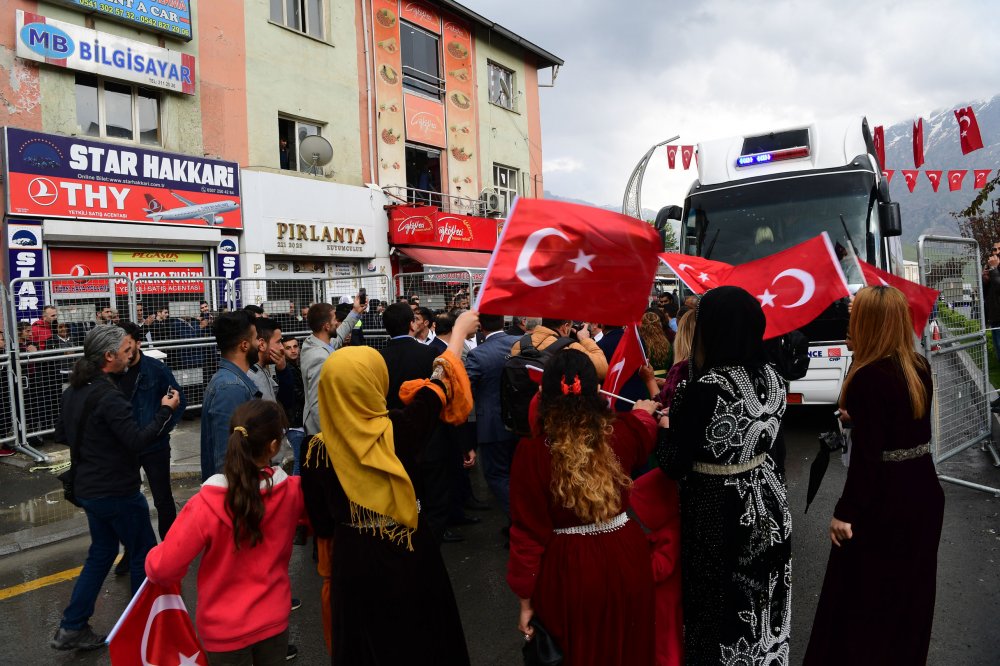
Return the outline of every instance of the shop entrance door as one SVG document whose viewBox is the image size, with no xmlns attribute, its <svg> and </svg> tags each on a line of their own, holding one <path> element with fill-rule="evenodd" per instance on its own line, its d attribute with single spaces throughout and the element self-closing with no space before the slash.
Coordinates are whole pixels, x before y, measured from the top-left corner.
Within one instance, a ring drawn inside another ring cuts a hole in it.
<svg viewBox="0 0 1000 666">
<path fill-rule="evenodd" d="M 441 151 L 413 144 L 406 144 L 406 179 L 408 191 L 408 198 L 410 203 L 441 207 Z"/>
</svg>

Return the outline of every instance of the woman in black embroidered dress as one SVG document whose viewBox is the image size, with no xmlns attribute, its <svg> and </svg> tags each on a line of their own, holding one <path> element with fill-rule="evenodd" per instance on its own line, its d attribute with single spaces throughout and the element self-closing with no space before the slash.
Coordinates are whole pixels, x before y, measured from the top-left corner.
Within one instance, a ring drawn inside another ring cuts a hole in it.
<svg viewBox="0 0 1000 666">
<path fill-rule="evenodd" d="M 856 294 L 849 327 L 854 356 L 839 404 L 852 423 L 852 450 L 846 483 L 830 524 L 831 552 L 805 660 L 808 666 L 831 664 L 910 666 L 926 663 L 934 612 L 937 554 L 943 521 L 944 497 L 928 447 L 931 434 L 929 418 L 934 390 L 927 362 L 914 351 L 912 323 L 904 294 L 891 287 L 867 287 Z"/>
<path fill-rule="evenodd" d="M 772 367 L 766 364 L 762 339 L 766 322 L 759 302 L 747 292 L 737 287 L 720 287 L 707 292 L 699 303 L 691 357 L 691 379 L 679 385 L 671 409 L 669 430 L 662 431 L 657 453 L 662 470 L 680 481 L 685 660 L 688 665 L 727 664 L 787 664 L 790 628 L 791 522 L 785 491 L 770 455 L 785 407 L 786 384 Z"/>
</svg>

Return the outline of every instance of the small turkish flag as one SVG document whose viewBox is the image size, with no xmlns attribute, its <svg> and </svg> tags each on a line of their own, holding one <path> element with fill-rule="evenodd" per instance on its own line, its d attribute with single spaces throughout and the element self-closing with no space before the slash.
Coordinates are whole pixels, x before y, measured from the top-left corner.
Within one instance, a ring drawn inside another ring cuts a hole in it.
<svg viewBox="0 0 1000 666">
<path fill-rule="evenodd" d="M 973 151 L 983 148 L 983 143 L 977 119 L 971 106 L 959 109 L 954 112 L 959 125 L 961 148 L 963 154 L 967 154 Z"/>
<path fill-rule="evenodd" d="M 732 272 L 733 266 L 722 262 L 714 261 L 695 256 L 676 253 L 661 253 L 659 257 L 661 262 L 673 271 L 684 284 L 692 291 L 699 294 L 724 283 L 725 278 Z"/>
<path fill-rule="evenodd" d="M 919 170 L 901 170 L 904 176 L 908 188 L 911 193 L 913 192 L 916 186 L 917 182 L 917 178 L 919 174 Z"/>
<path fill-rule="evenodd" d="M 669 169 L 675 169 L 676 159 L 676 155 L 678 150 L 678 146 L 672 145 L 667 146 L 667 153 L 668 165 Z"/>
<path fill-rule="evenodd" d="M 885 156 L 885 145 L 884 130 L 883 126 L 876 126 L 874 129 L 874 133 L 873 140 L 880 167 L 884 169 L 886 165 Z"/>
<path fill-rule="evenodd" d="M 952 170 L 948 172 L 949 186 L 950 191 L 957 191 L 962 189 L 963 180 L 968 170 Z"/>
<path fill-rule="evenodd" d="M 108 638 L 111 666 L 207 666 L 208 662 L 180 593 L 179 585 L 161 586 L 154 584 L 147 579 L 139 589 Z"/>
<path fill-rule="evenodd" d="M 923 129 L 922 118 L 919 118 L 913 125 L 913 151 L 914 167 L 918 168 L 924 164 Z"/>
<path fill-rule="evenodd" d="M 828 234 L 825 232 L 819 236 L 772 255 L 735 267 L 724 284 L 743 288 L 760 301 L 767 321 L 764 339 L 776 337 L 797 329 L 811 322 L 835 301 L 850 296 L 848 284 Z"/>
<path fill-rule="evenodd" d="M 622 336 L 609 362 L 609 368 L 603 384 L 603 390 L 613 394 L 619 395 L 623 386 L 639 369 L 647 363 L 647 358 L 639 335 L 638 328 L 634 323 L 624 327 Z M 609 398 L 609 405 L 613 409 L 615 405 L 615 398 Z"/>
<path fill-rule="evenodd" d="M 526 316 L 553 317 L 618 324 L 637 321 L 647 307 L 662 245 L 658 235 L 651 225 L 631 217 L 592 207 L 550 200 L 519 198 L 514 204 L 494 251 L 477 300 L 476 309 L 487 314 L 517 313 Z"/>
<path fill-rule="evenodd" d="M 937 192 L 940 184 L 941 177 L 943 172 L 940 170 L 925 170 L 925 174 L 931 183 L 934 192 Z"/>
<path fill-rule="evenodd" d="M 893 176 L 896 170 L 882 170 L 882 174 L 885 179 L 887 184 L 890 184 Z"/>
<path fill-rule="evenodd" d="M 694 146 L 688 145 L 682 145 L 681 147 L 682 165 L 685 170 L 689 169 L 694 151 Z"/>
<path fill-rule="evenodd" d="M 907 300 L 915 333 L 918 337 L 922 336 L 925 327 L 940 292 L 905 279 L 882 270 L 866 262 L 859 260 L 867 284 L 871 286 L 885 285 L 899 289 L 905 296 Z"/>
<path fill-rule="evenodd" d="M 981 189 L 986 186 L 987 181 L 992 170 L 993 169 L 984 169 L 982 170 L 974 170 L 974 179 L 975 177 L 974 188 Z"/>
</svg>

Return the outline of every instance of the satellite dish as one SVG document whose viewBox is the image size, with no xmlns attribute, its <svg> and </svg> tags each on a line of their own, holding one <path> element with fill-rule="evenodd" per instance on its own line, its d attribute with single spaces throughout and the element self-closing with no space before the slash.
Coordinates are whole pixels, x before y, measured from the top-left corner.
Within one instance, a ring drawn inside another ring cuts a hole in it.
<svg viewBox="0 0 1000 666">
<path fill-rule="evenodd" d="M 319 135 L 308 135 L 302 139 L 299 145 L 299 156 L 301 161 L 311 167 L 310 171 L 315 175 L 319 169 L 327 164 L 332 160 L 333 154 L 333 148 L 329 141 Z"/>
</svg>

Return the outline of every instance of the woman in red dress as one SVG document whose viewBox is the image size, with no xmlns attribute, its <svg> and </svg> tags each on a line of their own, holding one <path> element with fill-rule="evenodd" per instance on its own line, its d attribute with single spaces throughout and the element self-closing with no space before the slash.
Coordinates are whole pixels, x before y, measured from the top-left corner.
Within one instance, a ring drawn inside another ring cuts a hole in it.
<svg viewBox="0 0 1000 666">
<path fill-rule="evenodd" d="M 654 588 L 649 545 L 640 527 L 625 515 L 631 481 L 625 472 L 647 458 L 655 444 L 657 425 L 652 415 L 657 404 L 648 400 L 639 401 L 632 412 L 613 414 L 598 393 L 599 384 L 594 366 L 584 353 L 567 349 L 556 354 L 546 365 L 539 402 L 535 436 L 522 440 L 517 448 L 511 474 L 511 531 L 507 581 L 521 600 L 519 629 L 529 641 L 534 633 L 532 618 L 540 622 L 563 652 L 565 665 L 640 666 L 654 664 Z"/>
</svg>

